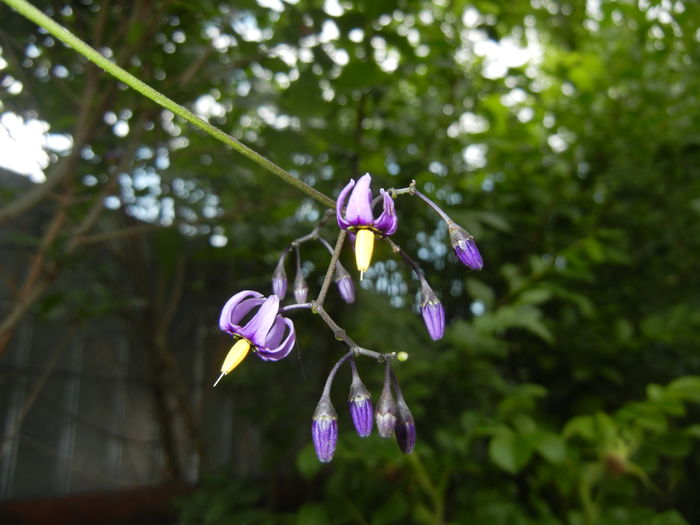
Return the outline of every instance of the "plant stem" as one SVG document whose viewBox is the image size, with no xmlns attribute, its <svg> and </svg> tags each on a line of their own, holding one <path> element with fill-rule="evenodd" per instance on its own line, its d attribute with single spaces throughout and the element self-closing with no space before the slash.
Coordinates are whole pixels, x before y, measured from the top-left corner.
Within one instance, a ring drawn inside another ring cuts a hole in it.
<svg viewBox="0 0 700 525">
<path fill-rule="evenodd" d="M 316 300 L 316 304 L 322 306 L 324 302 L 332 279 L 336 268 L 336 264 L 346 236 L 346 230 L 341 229 L 339 233 L 335 247 L 332 253 L 332 256 L 319 294 Z"/>
<path fill-rule="evenodd" d="M 111 75 L 161 106 L 181 117 L 213 137 L 227 145 L 292 186 L 329 208 L 335 208 L 335 201 L 329 197 L 308 185 L 265 157 L 228 134 L 199 117 L 187 109 L 143 82 L 106 58 L 93 48 L 25 0 L 1 0 L 27 18 L 41 27 L 68 46 L 72 48 Z"/>
</svg>

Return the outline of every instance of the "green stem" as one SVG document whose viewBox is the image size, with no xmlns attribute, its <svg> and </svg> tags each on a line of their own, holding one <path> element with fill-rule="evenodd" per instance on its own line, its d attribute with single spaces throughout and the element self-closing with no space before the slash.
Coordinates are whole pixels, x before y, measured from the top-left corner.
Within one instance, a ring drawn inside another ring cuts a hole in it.
<svg viewBox="0 0 700 525">
<path fill-rule="evenodd" d="M 143 82 L 109 60 L 65 28 L 50 18 L 25 0 L 1 0 L 25 17 L 38 25 L 111 75 L 153 101 L 160 106 L 169 110 L 235 150 L 257 164 L 328 208 L 335 208 L 335 202 L 329 197 L 308 185 L 265 157 L 226 133 L 206 121 Z"/>
</svg>

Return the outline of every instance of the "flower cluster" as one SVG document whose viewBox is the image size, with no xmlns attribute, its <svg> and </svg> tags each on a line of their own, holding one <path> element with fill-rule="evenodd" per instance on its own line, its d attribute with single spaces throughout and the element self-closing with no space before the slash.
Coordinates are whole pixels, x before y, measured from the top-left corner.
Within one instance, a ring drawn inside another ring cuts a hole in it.
<svg viewBox="0 0 700 525">
<path fill-rule="evenodd" d="M 401 452 L 410 453 L 416 444 L 416 428 L 414 419 L 390 364 L 392 360 L 404 361 L 409 356 L 404 352 L 381 353 L 358 346 L 330 316 L 323 306 L 330 284 L 334 280 L 340 298 L 349 305 L 356 300 L 353 277 L 338 259 L 346 234 L 353 241 L 356 266 L 361 279 L 371 264 L 376 239 L 385 239 L 394 253 L 399 253 L 416 275 L 420 288 L 420 311 L 430 339 L 440 340 L 445 332 L 445 309 L 417 263 L 389 238 L 397 231 L 398 223 L 394 200 L 397 195 L 415 195 L 436 212 L 447 225 L 450 241 L 458 260 L 470 269 L 481 270 L 483 262 L 473 237 L 455 222 L 431 200 L 415 188 L 415 183 L 404 189 L 379 190 L 379 195 L 373 199 L 370 174 L 365 174 L 356 181 L 352 179 L 341 191 L 336 202 L 335 218 L 340 229 L 335 248 L 322 237 L 321 229 L 329 216 L 328 212 L 308 235 L 298 238 L 283 250 L 272 275 L 272 294 L 266 297 L 256 291 L 247 290 L 237 293 L 226 302 L 220 315 L 219 328 L 234 337 L 235 342 L 225 358 L 215 385 L 238 365 L 251 350 L 265 361 L 277 361 L 289 355 L 296 342 L 294 323 L 284 315 L 293 310 L 307 309 L 320 316 L 337 339 L 344 342 L 348 350 L 336 363 L 330 372 L 312 418 L 311 433 L 316 454 L 321 462 L 330 462 L 335 452 L 338 436 L 338 415 L 331 401 L 330 393 L 335 376 L 342 365 L 349 363 L 352 377 L 348 399 L 348 407 L 355 429 L 360 437 L 369 437 L 376 421 L 377 433 L 384 438 L 395 436 Z M 302 264 L 301 246 L 308 241 L 318 241 L 330 252 L 331 258 L 321 289 L 315 300 L 308 301 L 310 289 Z M 359 376 L 356 360 L 360 356 L 370 357 L 385 365 L 384 383 L 377 404 L 373 405 L 371 395 Z M 296 269 L 292 293 L 295 303 L 280 308 L 280 303 L 287 294 L 288 282 L 285 264 L 287 256 L 293 249 L 296 256 Z M 374 210 L 378 205 L 382 209 L 377 215 Z"/>
</svg>

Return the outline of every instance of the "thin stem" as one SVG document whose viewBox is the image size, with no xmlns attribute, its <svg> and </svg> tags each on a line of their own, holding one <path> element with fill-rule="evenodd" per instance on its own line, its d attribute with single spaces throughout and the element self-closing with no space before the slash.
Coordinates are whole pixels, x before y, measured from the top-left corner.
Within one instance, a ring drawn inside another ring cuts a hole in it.
<svg viewBox="0 0 700 525">
<path fill-rule="evenodd" d="M 346 236 L 347 230 L 341 229 L 339 233 L 335 247 L 333 251 L 329 265 L 319 294 L 315 302 L 317 307 L 323 305 L 332 279 L 336 268 L 336 264 Z"/>
<path fill-rule="evenodd" d="M 350 350 L 339 359 L 334 366 L 330 372 L 325 383 L 323 391 L 322 396 L 329 396 L 333 381 L 338 370 L 347 360 L 352 358 L 354 354 L 352 350 Z"/>
<path fill-rule="evenodd" d="M 414 188 L 413 194 L 417 196 L 432 208 L 439 215 L 440 215 L 443 220 L 449 224 L 454 222 L 441 208 L 430 199 L 418 190 Z"/>
<path fill-rule="evenodd" d="M 289 305 L 280 308 L 279 311 L 280 313 L 284 313 L 288 311 L 299 309 L 312 309 L 312 305 L 311 301 L 306 303 L 301 303 Z"/>
<path fill-rule="evenodd" d="M 108 73 L 162 107 L 167 109 L 191 123 L 213 137 L 227 145 L 292 186 L 329 208 L 335 208 L 335 201 L 329 197 L 308 185 L 265 157 L 236 139 L 206 121 L 143 82 L 109 60 L 92 47 L 43 13 L 25 0 L 1 0 L 21 14 L 41 27 L 68 46 L 72 48 Z"/>
</svg>

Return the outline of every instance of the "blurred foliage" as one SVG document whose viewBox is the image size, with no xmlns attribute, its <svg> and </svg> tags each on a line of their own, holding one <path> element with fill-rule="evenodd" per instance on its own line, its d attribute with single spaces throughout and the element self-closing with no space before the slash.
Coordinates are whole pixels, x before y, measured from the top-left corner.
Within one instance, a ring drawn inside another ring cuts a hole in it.
<svg viewBox="0 0 700 525">
<path fill-rule="evenodd" d="M 309 441 L 310 417 L 325 376 L 340 350 L 317 320 L 297 315 L 302 367 L 295 357 L 275 366 L 247 362 L 229 383 L 241 400 L 236 413 L 262 428 L 264 448 L 259 472 L 234 475 L 226 467 L 181 504 L 181 524 L 270 523 L 308 524 L 403 523 L 670 525 L 700 522 L 695 490 L 700 462 L 700 360 L 698 356 L 700 220 L 700 4 L 678 0 L 552 1 L 374 1 L 208 2 L 110 2 L 100 43 L 137 75 L 329 195 L 348 180 L 369 170 L 383 187 L 405 187 L 412 179 L 476 237 L 486 264 L 481 273 L 467 273 L 450 252 L 444 225 L 419 201 L 399 196 L 399 243 L 418 258 L 445 305 L 449 323 L 444 341 L 430 343 L 414 307 L 416 286 L 407 269 L 391 261 L 389 250 L 380 247 L 355 306 L 343 306 L 332 296 L 329 309 L 359 344 L 382 351 L 407 350 L 412 358 L 395 367 L 418 427 L 418 445 L 410 457 L 376 435 L 361 441 L 352 433 L 349 415 L 340 410 L 341 439 L 332 465 L 318 464 Z M 118 174 L 118 209 L 103 217 L 99 226 L 109 232 L 135 219 L 163 227 L 146 238 L 155 263 L 149 271 L 167 280 L 179 256 L 189 261 L 182 313 L 206 312 L 214 329 L 217 309 L 233 291 L 246 288 L 269 289 L 269 278 L 281 249 L 294 238 L 309 231 L 322 210 L 245 161 L 128 90 L 115 89 L 89 140 L 74 176 L 85 199 L 97 197 L 115 175 L 110 168 L 135 138 L 135 154 Z M 88 64 L 6 9 L 0 43 L 9 75 L 24 86 L 20 93 L 3 95 L 3 110 L 48 121 L 53 133 L 70 133 L 76 115 L 65 107 L 81 89 Z M 60 287 L 39 306 L 49 315 L 89 317 L 111 311 L 139 314 L 145 302 L 117 256 L 117 270 L 95 268 L 85 251 L 73 264 L 95 281 L 81 290 Z M 81 36 L 94 35 L 101 2 L 35 2 Z M 303 249 L 312 286 L 319 284 L 327 255 L 322 249 Z M 381 368 L 359 362 L 366 384 L 378 396 Z M 342 376 L 334 391 L 337 408 L 345 405 Z M 91 303 L 102 307 L 79 310 L 65 305 Z M 530 60 L 516 58 L 528 45 Z M 124 137 L 117 123 L 131 126 Z"/>
</svg>

